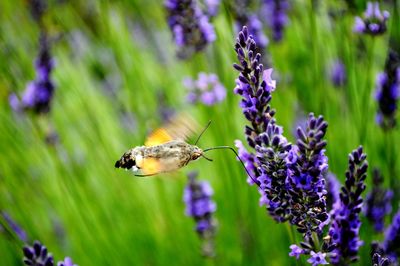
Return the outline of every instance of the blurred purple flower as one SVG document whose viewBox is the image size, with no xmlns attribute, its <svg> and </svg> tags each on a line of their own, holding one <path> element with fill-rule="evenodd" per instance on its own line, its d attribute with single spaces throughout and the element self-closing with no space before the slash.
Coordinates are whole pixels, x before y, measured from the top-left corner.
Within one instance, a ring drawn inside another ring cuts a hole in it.
<svg viewBox="0 0 400 266">
<path fill-rule="evenodd" d="M 395 115 L 396 117 L 396 111 L 398 107 L 397 102 L 400 96 L 400 57 L 398 53 L 393 50 L 390 50 L 387 57 L 385 67 L 385 71 L 377 75 L 376 86 L 375 99 L 377 100 L 379 107 L 376 118 L 378 124 L 384 129 L 389 129 L 393 128 L 396 124 Z"/>
<path fill-rule="evenodd" d="M 46 35 L 44 33 L 40 39 L 40 49 L 38 57 L 35 62 L 36 76 L 35 80 L 27 84 L 25 91 L 22 96 L 20 101 L 15 94 L 10 95 L 9 100 L 10 105 L 15 111 L 26 110 L 32 110 L 37 113 L 46 113 L 50 111 L 50 104 L 53 97 L 54 91 L 54 85 L 52 81 L 50 76 L 52 70 L 54 66 L 54 61 L 51 57 L 50 52 L 49 42 Z"/>
<path fill-rule="evenodd" d="M 205 181 L 198 181 L 196 178 L 198 172 L 192 172 L 188 174 L 189 181 L 187 185 L 184 190 L 184 195 L 183 199 L 186 205 L 185 214 L 189 216 L 193 217 L 196 222 L 196 226 L 195 228 L 201 239 L 204 241 L 203 246 L 203 254 L 206 256 L 214 256 L 213 246 L 213 242 L 216 229 L 216 222 L 214 218 L 213 219 L 213 214 L 216 210 L 216 204 L 211 199 L 213 191 L 209 183 Z"/>
<path fill-rule="evenodd" d="M 206 12 L 209 17 L 213 17 L 217 15 L 219 11 L 220 1 L 221 0 L 204 0 L 204 1 L 206 8 Z"/>
<path fill-rule="evenodd" d="M 389 189 L 383 188 L 383 177 L 378 169 L 374 169 L 373 174 L 373 187 L 371 191 L 367 194 L 365 207 L 363 210 L 365 215 L 374 225 L 374 229 L 378 232 L 383 231 L 384 227 L 384 219 L 386 215 L 390 213 L 392 208 L 391 205 L 391 200 L 393 197 L 393 191 Z"/>
<path fill-rule="evenodd" d="M 326 196 L 327 208 L 328 210 L 332 210 L 336 209 L 338 204 L 340 204 L 340 193 L 341 185 L 339 181 L 336 176 L 333 173 L 329 172 L 325 175 L 326 185 L 327 194 Z"/>
<path fill-rule="evenodd" d="M 21 241 L 26 242 L 27 240 L 27 235 L 25 231 L 13 220 L 9 214 L 3 211 L 2 210 L 1 215 L 4 219 L 9 227 Z M 1 224 L 0 226 L 1 228 Z"/>
<path fill-rule="evenodd" d="M 393 218 L 391 225 L 387 228 L 385 234 L 385 238 L 383 242 L 383 249 L 385 253 L 390 260 L 390 261 L 395 262 L 400 258 L 400 209 L 395 215 Z"/>
<path fill-rule="evenodd" d="M 200 72 L 197 80 L 193 80 L 190 78 L 186 78 L 183 82 L 184 86 L 188 89 L 187 101 L 192 104 L 197 102 L 201 102 L 206 105 L 210 106 L 220 102 L 224 100 L 226 96 L 226 90 L 224 86 L 220 83 L 217 74 L 208 74 Z"/>
<path fill-rule="evenodd" d="M 375 36 L 380 35 L 386 32 L 387 28 L 386 23 L 389 17 L 389 12 L 385 11 L 381 12 L 378 2 L 367 2 L 367 8 L 365 12 L 363 18 L 357 17 L 355 19 L 355 24 L 353 30 L 358 33 L 362 33 L 371 35 Z"/>
<path fill-rule="evenodd" d="M 333 64 L 331 68 L 330 75 L 331 80 L 333 85 L 336 87 L 341 87 L 345 85 L 347 79 L 345 66 L 341 60 L 339 59 L 338 58 Z"/>
<path fill-rule="evenodd" d="M 340 194 L 340 203 L 336 206 L 332 213 L 332 222 L 329 230 L 329 234 L 333 242 L 336 246 L 334 253 L 331 257 L 331 263 L 335 265 L 346 265 L 354 262 L 358 260 L 358 256 L 357 256 L 359 248 L 363 243 L 359 237 L 359 231 L 361 224 L 359 216 L 362 208 L 363 198 L 362 200 L 361 194 L 365 189 L 365 185 L 364 183 L 368 166 L 365 155 L 361 146 L 350 154 L 349 155 L 349 164 L 348 169 L 346 172 L 346 179 L 345 184 L 342 188 Z"/>
<path fill-rule="evenodd" d="M 274 41 L 278 42 L 282 40 L 283 36 L 284 29 L 288 22 L 287 12 L 289 8 L 289 1 L 285 0 L 264 0 L 264 4 L 262 8 L 263 16 L 268 24 L 272 31 Z"/>
<path fill-rule="evenodd" d="M 168 14 L 168 24 L 173 34 L 174 39 L 178 48 L 177 54 L 179 58 L 185 59 L 189 57 L 194 53 L 203 50 L 207 45 L 216 39 L 214 28 L 209 21 L 209 17 L 203 13 L 196 0 L 166 0 L 165 4 Z"/>
<path fill-rule="evenodd" d="M 73 264 L 72 259 L 68 257 L 67 257 L 63 260 L 65 261 L 61 261 L 57 263 L 57 266 L 78 266 L 75 264 Z"/>
</svg>

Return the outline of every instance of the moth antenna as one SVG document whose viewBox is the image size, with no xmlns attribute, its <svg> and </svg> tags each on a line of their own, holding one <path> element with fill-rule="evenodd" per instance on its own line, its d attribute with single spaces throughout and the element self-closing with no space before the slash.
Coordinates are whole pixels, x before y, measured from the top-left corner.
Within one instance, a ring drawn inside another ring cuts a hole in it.
<svg viewBox="0 0 400 266">
<path fill-rule="evenodd" d="M 195 143 L 193 144 L 196 145 L 205 131 L 207 130 L 211 123 L 211 120 L 209 120 L 206 126 L 202 131 L 198 137 Z"/>
<path fill-rule="evenodd" d="M 236 150 L 229 146 L 218 146 L 209 148 L 203 150 L 203 152 L 206 152 L 211 150 L 222 149 L 228 149 L 234 152 L 234 153 L 238 159 L 241 163 L 248 175 L 257 186 L 260 187 L 260 185 L 258 181 L 252 176 L 246 167 L 244 163 L 241 159 L 236 151 Z"/>
</svg>

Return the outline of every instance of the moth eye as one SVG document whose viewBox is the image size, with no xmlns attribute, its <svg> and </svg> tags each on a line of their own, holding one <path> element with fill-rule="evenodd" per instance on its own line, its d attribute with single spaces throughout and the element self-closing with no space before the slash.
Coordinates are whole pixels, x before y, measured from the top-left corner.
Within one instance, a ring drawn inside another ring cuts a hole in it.
<svg viewBox="0 0 400 266">
<path fill-rule="evenodd" d="M 193 153 L 195 154 L 192 154 L 191 159 L 194 160 L 198 159 L 200 156 L 201 155 L 197 153 Z"/>
</svg>

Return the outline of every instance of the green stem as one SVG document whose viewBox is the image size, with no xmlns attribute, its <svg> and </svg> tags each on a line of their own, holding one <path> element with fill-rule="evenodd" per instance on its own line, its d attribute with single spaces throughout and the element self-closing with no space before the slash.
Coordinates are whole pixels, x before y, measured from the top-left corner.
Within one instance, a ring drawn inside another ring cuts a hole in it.
<svg viewBox="0 0 400 266">
<path fill-rule="evenodd" d="M 360 133 L 360 144 L 365 145 L 365 141 L 367 137 L 369 123 L 368 122 L 369 115 L 371 114 L 371 99 L 372 79 L 373 81 L 372 73 L 372 69 L 374 54 L 375 39 L 373 36 L 368 48 L 367 55 L 367 66 L 366 73 L 365 86 L 361 96 L 362 101 L 360 107 L 363 109 L 358 110 L 360 114 L 359 121 L 361 130 Z"/>
</svg>

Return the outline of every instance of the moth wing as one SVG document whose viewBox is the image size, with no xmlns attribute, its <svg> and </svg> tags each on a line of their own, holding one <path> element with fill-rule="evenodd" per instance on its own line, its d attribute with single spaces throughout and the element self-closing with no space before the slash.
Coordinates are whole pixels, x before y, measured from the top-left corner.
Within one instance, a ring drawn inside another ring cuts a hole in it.
<svg viewBox="0 0 400 266">
<path fill-rule="evenodd" d="M 139 161 L 136 162 L 140 170 L 140 173 L 147 176 L 156 175 L 160 173 L 170 172 L 175 170 L 179 168 L 175 167 L 174 166 L 174 165 L 165 160 L 157 158 L 153 158 L 152 157 L 148 158 L 144 158 Z"/>
<path fill-rule="evenodd" d="M 163 171 L 162 166 L 162 165 L 159 159 L 155 158 L 143 158 L 137 165 L 140 169 L 143 175 L 155 175 L 162 172 Z"/>
<path fill-rule="evenodd" d="M 159 128 L 150 134 L 145 142 L 145 146 L 153 146 L 165 143 L 174 139 L 168 132 L 165 128 Z"/>
<path fill-rule="evenodd" d="M 170 141 L 179 139 L 183 140 L 187 140 L 193 133 L 197 132 L 199 127 L 197 123 L 190 115 L 186 114 L 181 114 L 174 117 L 167 122 L 165 126 L 156 130 L 150 134 L 145 143 L 145 146 L 152 146 L 162 144 Z"/>
</svg>

